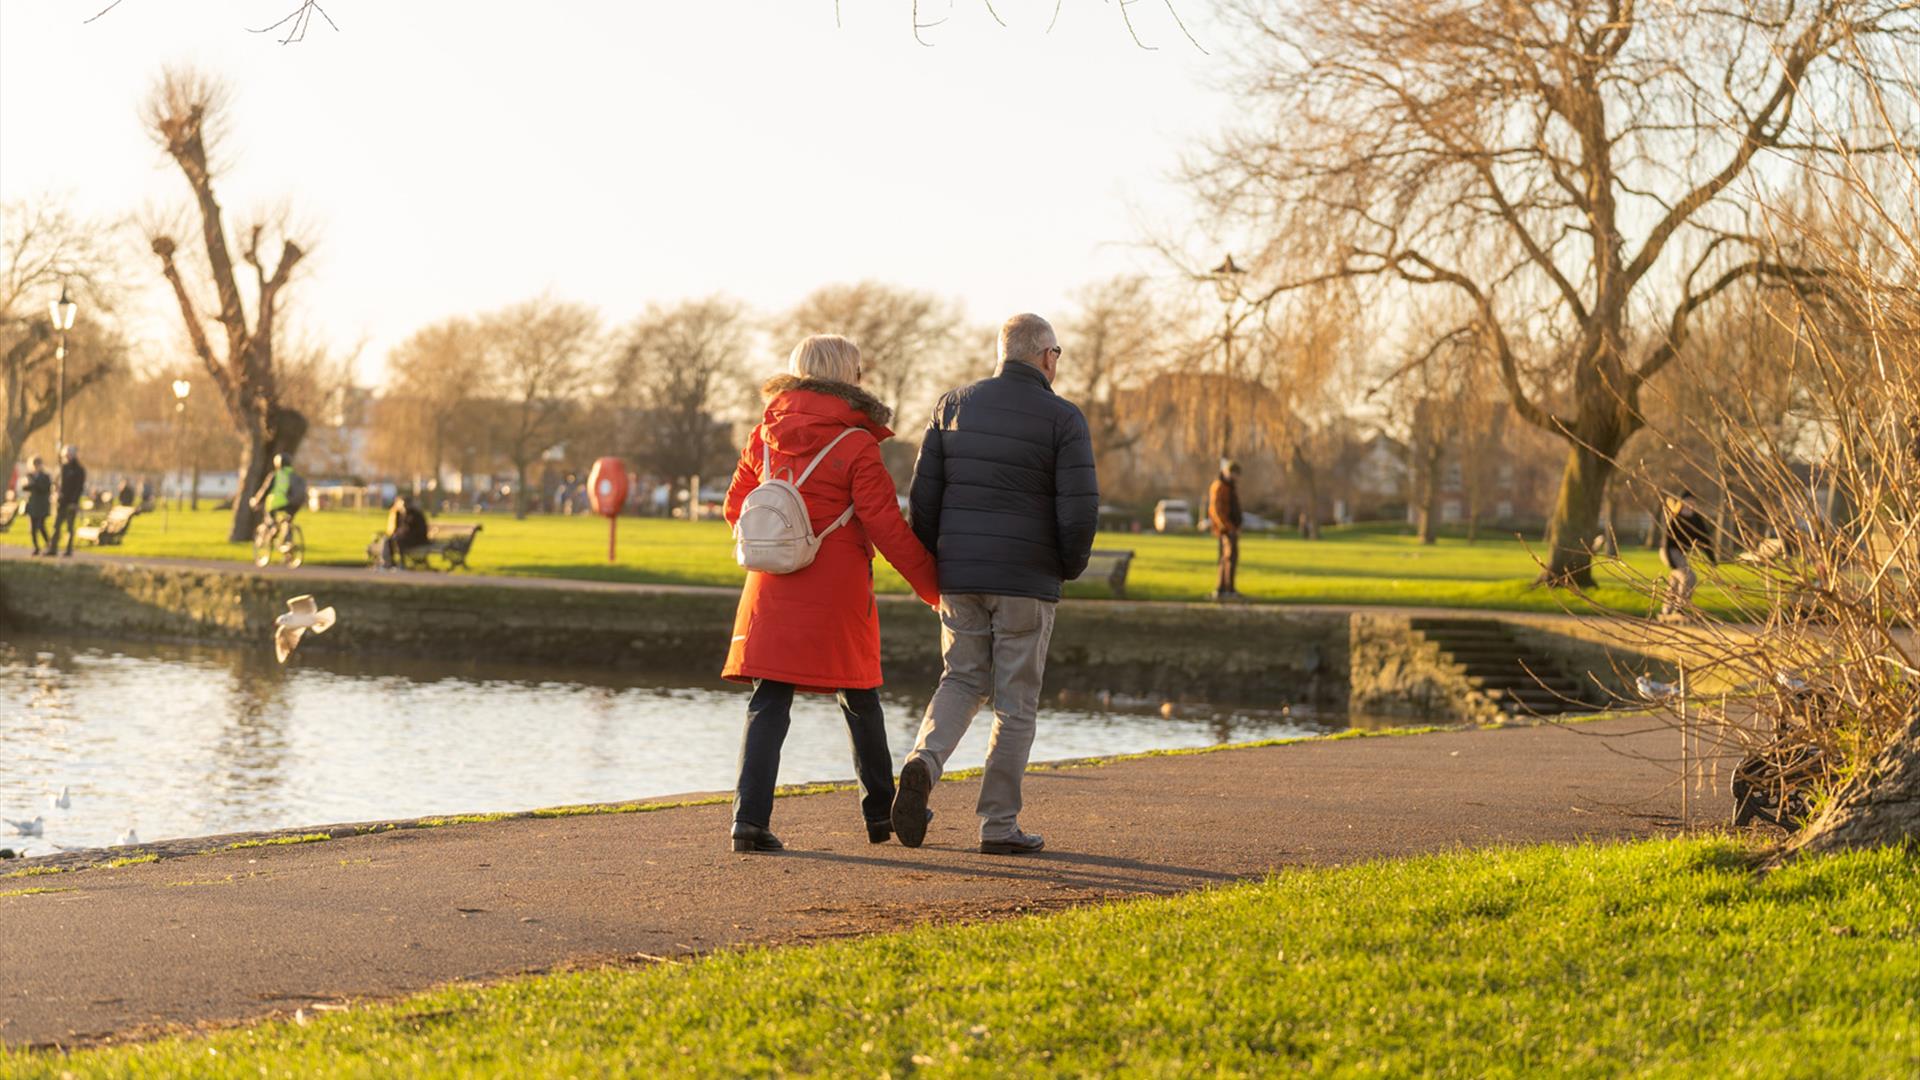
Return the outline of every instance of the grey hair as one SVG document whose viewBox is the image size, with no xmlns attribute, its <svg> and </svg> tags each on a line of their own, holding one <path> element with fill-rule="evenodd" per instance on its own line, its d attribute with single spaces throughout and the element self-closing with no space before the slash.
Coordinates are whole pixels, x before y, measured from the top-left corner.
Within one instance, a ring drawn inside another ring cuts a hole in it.
<svg viewBox="0 0 1920 1080">
<path fill-rule="evenodd" d="M 1021 313 L 1010 317 L 1001 328 L 998 339 L 999 358 L 1002 362 L 1012 360 L 1035 365 L 1043 351 L 1055 346 L 1057 340 L 1053 327 L 1043 318 L 1033 313 Z"/>
</svg>

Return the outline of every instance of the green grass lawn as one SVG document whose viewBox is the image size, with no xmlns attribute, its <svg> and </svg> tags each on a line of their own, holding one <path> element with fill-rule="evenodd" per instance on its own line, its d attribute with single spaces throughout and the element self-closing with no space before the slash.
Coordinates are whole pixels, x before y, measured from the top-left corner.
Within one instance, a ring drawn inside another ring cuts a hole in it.
<svg viewBox="0 0 1920 1080">
<path fill-rule="evenodd" d="M 441 992 L 311 1019 L 65 1056 L 0 1053 L 0 1076 L 821 1076 L 1216 1075 L 1915 1076 L 1920 1061 L 1920 855 L 1892 850 L 1813 860 L 1758 879 L 1738 842 L 1707 839 L 1479 852 L 1283 874 L 1263 882 L 991 924 L 927 929 L 831 945 L 723 953 L 684 965 L 585 971 Z"/>
<path fill-rule="evenodd" d="M 1250 535 L 1243 540 L 1240 590 L 1257 602 L 1412 605 L 1533 611 L 1588 610 L 1578 595 L 1531 586 L 1539 568 L 1527 546 L 1517 539 L 1443 539 L 1430 547 L 1387 528 L 1331 529 L 1325 539 L 1311 543 L 1290 535 Z M 484 524 L 471 558 L 474 572 L 630 582 L 737 586 L 742 581 L 724 523 L 630 518 L 621 520 L 618 562 L 606 561 L 607 522 L 599 518 L 539 516 L 516 522 L 510 515 L 446 515 L 436 520 Z M 1215 583 L 1216 547 L 1210 535 L 1102 534 L 1095 547 L 1135 550 L 1128 583 L 1131 599 L 1203 601 Z M 245 560 L 250 548 L 225 542 L 227 514 L 205 510 L 173 515 L 165 532 L 159 513 L 137 517 L 121 550 L 124 554 Z M 311 564 L 365 566 L 367 541 L 385 525 L 383 513 L 332 511 L 301 514 Z M 1588 595 L 1599 605 L 1644 614 L 1651 604 L 1613 566 L 1599 568 L 1602 587 Z M 1636 549 L 1625 556 L 1630 573 L 1652 577 L 1662 573 L 1656 553 Z M 882 591 L 905 592 L 904 582 L 880 559 L 875 580 Z M 1726 596 L 1705 583 L 1697 597 L 1708 611 L 1729 612 Z M 1075 584 L 1071 596 L 1107 596 L 1104 585 Z M 0 543 L 27 544 L 24 522 L 0 537 Z"/>
</svg>

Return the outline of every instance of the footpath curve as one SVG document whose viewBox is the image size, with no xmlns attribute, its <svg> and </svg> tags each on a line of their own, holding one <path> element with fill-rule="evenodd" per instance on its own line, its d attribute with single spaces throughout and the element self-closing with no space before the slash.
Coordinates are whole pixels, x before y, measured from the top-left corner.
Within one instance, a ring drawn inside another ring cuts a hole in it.
<svg viewBox="0 0 1920 1080">
<path fill-rule="evenodd" d="M 939 784 L 932 803 L 940 814 L 923 849 L 868 845 L 851 792 L 785 798 L 776 803 L 774 826 L 792 850 L 783 855 L 743 856 L 727 851 L 728 806 L 714 804 L 635 814 L 526 819 L 378 833 L 319 843 L 251 848 L 44 877 L 0 879 L 0 1041 L 16 1047 L 72 1046 L 180 1027 L 243 1021 L 324 1003 L 402 995 L 454 980 L 495 979 L 569 965 L 655 961 L 735 946 L 794 943 L 884 931 L 929 921 L 990 918 L 1139 895 L 1203 888 L 1292 866 L 1340 864 L 1469 846 L 1646 837 L 1678 828 L 1677 735 L 1656 720 L 1620 719 L 1581 724 L 1314 742 L 1037 771 L 1029 775 L 1023 825 L 1046 834 L 1049 851 L 1036 857 L 983 857 L 972 850 L 974 781 Z M 1696 820 L 1725 820 L 1725 797 L 1695 798 Z"/>
</svg>

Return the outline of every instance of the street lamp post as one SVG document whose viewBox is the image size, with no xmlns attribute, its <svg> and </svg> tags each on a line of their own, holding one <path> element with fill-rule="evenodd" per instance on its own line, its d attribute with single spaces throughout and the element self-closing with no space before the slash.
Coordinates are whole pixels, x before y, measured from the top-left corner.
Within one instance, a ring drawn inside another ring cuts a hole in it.
<svg viewBox="0 0 1920 1080">
<path fill-rule="evenodd" d="M 77 313 L 77 304 L 71 299 L 67 284 L 63 279 L 61 297 L 51 304 L 49 310 L 53 327 L 59 335 L 56 351 L 57 371 L 57 440 L 56 453 L 63 451 L 67 444 L 64 428 L 64 410 L 66 375 L 67 334 L 73 326 Z"/>
<path fill-rule="evenodd" d="M 184 409 L 191 390 L 190 381 L 183 379 L 172 380 L 171 387 L 175 399 L 174 422 L 174 450 L 173 461 L 175 468 L 173 483 L 174 502 L 180 502 L 179 485 L 179 472 L 184 466 L 181 444 L 183 432 Z M 170 520 L 170 510 L 163 514 L 163 532 L 167 531 Z M 163 498 L 163 507 L 167 504 Z"/>
<path fill-rule="evenodd" d="M 1246 273 L 1245 269 L 1237 266 L 1229 253 L 1220 265 L 1212 269 L 1209 275 L 1224 306 L 1223 323 L 1224 376 L 1232 378 L 1233 355 L 1232 350 L 1234 323 L 1233 318 L 1234 304 L 1241 294 L 1241 280 Z M 1223 440 L 1221 454 L 1222 458 L 1231 456 L 1229 440 Z M 1232 430 L 1229 419 L 1228 431 Z"/>
</svg>

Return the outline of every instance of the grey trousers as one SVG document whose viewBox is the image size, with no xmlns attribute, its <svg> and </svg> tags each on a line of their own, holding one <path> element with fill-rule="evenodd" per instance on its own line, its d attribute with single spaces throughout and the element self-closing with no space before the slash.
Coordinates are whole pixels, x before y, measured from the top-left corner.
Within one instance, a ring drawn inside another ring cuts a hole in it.
<svg viewBox="0 0 1920 1080">
<path fill-rule="evenodd" d="M 943 675 L 929 705 L 909 760 L 923 760 L 937 782 L 946 762 L 983 704 L 991 703 L 995 716 L 977 808 L 982 840 L 1004 840 L 1018 831 L 1018 816 L 1022 806 L 1021 785 L 1032 744 L 1046 657 L 1058 605 L 1032 598 L 977 594 L 944 594 L 939 609 L 942 626 Z"/>
</svg>

